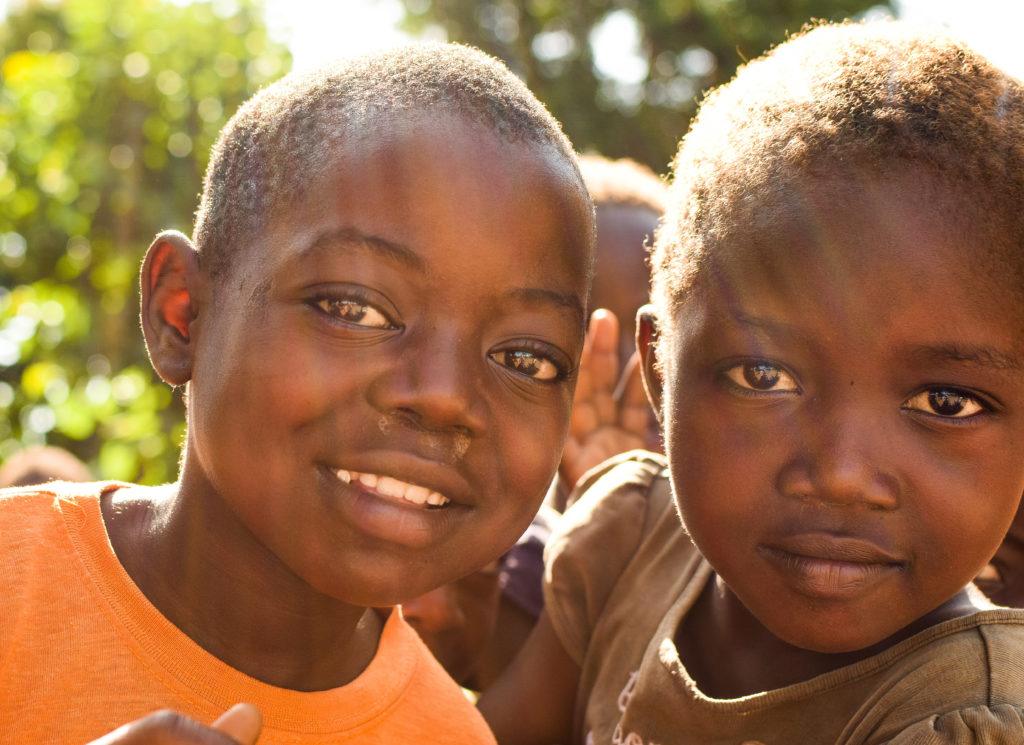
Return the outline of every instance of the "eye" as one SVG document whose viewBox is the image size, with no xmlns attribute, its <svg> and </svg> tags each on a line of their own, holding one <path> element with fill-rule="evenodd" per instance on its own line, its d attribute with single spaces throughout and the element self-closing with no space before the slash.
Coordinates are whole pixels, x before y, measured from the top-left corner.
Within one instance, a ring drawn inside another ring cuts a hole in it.
<svg viewBox="0 0 1024 745">
<path fill-rule="evenodd" d="M 799 387 L 791 375 L 779 366 L 765 360 L 760 360 L 736 365 L 724 371 L 729 381 L 741 389 L 758 392 L 773 393 L 798 392 Z"/>
<path fill-rule="evenodd" d="M 564 372 L 552 360 L 540 353 L 523 349 L 505 350 L 495 352 L 490 355 L 493 360 L 517 373 L 532 379 L 542 381 L 553 381 L 565 376 Z"/>
<path fill-rule="evenodd" d="M 904 403 L 902 408 L 921 412 L 930 415 L 950 419 L 967 419 L 989 409 L 977 396 L 961 389 L 945 387 L 935 387 L 920 392 L 911 397 Z"/>
<path fill-rule="evenodd" d="M 315 300 L 315 306 L 327 315 L 354 325 L 383 329 L 395 328 L 394 324 L 379 310 L 369 303 L 357 298 L 335 297 L 320 297 Z"/>
</svg>

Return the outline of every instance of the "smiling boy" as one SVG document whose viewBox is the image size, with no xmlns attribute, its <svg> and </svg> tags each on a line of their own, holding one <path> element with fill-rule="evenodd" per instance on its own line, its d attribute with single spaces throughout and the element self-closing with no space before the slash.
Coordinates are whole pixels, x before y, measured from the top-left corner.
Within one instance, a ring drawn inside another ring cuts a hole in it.
<svg viewBox="0 0 1024 745">
<path fill-rule="evenodd" d="M 169 708 L 205 723 L 239 700 L 255 703 L 264 717 L 261 742 L 490 742 L 488 730 L 396 611 L 385 622 L 367 608 L 397 604 L 493 561 L 529 524 L 554 473 L 567 425 L 574 369 L 581 350 L 592 247 L 592 211 L 569 145 L 554 120 L 505 67 L 477 52 L 451 45 L 403 49 L 273 85 L 245 105 L 225 128 L 212 156 L 193 241 L 178 233 L 160 234 L 150 248 L 142 272 L 142 324 L 154 368 L 171 385 L 188 385 L 188 433 L 179 481 L 156 489 L 116 484 L 7 493 L 0 504 L 5 527 L 0 554 L 10 599 L 0 611 L 0 731 L 13 739 L 36 742 L 81 742 L 158 708 Z M 103 742 L 145 742 L 158 731 L 162 742 L 219 742 L 220 734 L 175 715 L 160 715 L 129 725 Z"/>
</svg>

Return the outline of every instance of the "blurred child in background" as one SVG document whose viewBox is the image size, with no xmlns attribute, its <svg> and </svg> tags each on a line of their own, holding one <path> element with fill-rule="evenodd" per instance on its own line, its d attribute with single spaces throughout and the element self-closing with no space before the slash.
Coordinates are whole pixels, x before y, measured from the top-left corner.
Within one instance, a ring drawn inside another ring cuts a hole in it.
<svg viewBox="0 0 1024 745">
<path fill-rule="evenodd" d="M 92 476 L 87 466 L 65 449 L 52 446 L 30 446 L 11 455 L 0 468 L 0 488 L 41 484 L 52 481 L 86 482 L 92 480 Z"/>
</svg>

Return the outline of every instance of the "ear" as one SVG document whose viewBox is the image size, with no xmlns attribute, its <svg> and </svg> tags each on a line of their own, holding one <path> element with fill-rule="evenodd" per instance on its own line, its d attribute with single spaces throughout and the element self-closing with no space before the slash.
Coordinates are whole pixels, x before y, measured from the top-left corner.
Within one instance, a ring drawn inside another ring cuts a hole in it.
<svg viewBox="0 0 1024 745">
<path fill-rule="evenodd" d="M 657 357 L 658 322 L 653 305 L 648 304 L 643 306 L 638 310 L 636 328 L 636 346 L 641 358 L 641 373 L 645 392 L 651 404 L 659 423 L 663 423 L 662 401 L 663 385 L 661 370 Z"/>
<path fill-rule="evenodd" d="M 193 324 L 198 317 L 198 301 L 205 286 L 205 279 L 200 270 L 198 252 L 186 236 L 176 231 L 165 231 L 156 237 L 147 252 L 141 271 L 141 322 L 148 352 L 154 368 L 161 379 L 173 386 L 183 385 L 190 380 L 194 347 Z"/>
</svg>

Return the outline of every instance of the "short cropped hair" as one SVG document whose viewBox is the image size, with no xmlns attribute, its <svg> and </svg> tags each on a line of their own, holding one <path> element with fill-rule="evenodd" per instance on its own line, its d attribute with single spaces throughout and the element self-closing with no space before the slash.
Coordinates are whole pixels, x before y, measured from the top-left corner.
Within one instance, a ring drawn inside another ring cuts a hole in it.
<svg viewBox="0 0 1024 745">
<path fill-rule="evenodd" d="M 887 175 L 917 166 L 965 196 L 963 209 L 1000 239 L 983 250 L 1005 276 L 1024 277 L 1024 87 L 962 42 L 940 32 L 893 22 L 826 24 L 806 30 L 741 69 L 733 80 L 707 96 L 675 158 L 669 207 L 653 251 L 653 295 L 661 310 L 671 317 L 715 249 L 783 184 L 801 178 L 850 174 Z"/>
<path fill-rule="evenodd" d="M 409 113 L 450 112 L 478 124 L 510 143 L 528 142 L 552 148 L 578 173 L 574 151 L 557 121 L 514 74 L 501 62 L 473 48 L 452 44 L 417 44 L 347 60 L 309 73 L 289 75 L 259 92 L 240 107 L 221 132 L 211 154 L 193 235 L 203 268 L 213 276 L 223 276 L 232 265 L 237 248 L 252 240 L 276 215 L 296 204 L 336 158 L 339 150 L 353 133 L 372 132 L 390 119 Z"/>
<path fill-rule="evenodd" d="M 579 156 L 579 166 L 586 186 L 596 207 L 607 205 L 631 206 L 646 209 L 660 216 L 664 212 L 667 199 L 667 185 L 650 168 L 629 158 L 609 159 L 599 155 L 588 153 Z"/>
</svg>

